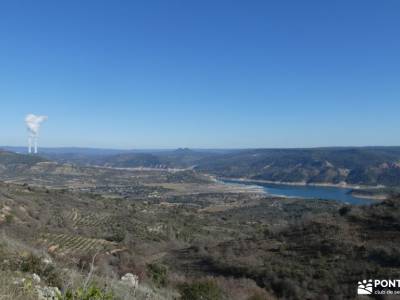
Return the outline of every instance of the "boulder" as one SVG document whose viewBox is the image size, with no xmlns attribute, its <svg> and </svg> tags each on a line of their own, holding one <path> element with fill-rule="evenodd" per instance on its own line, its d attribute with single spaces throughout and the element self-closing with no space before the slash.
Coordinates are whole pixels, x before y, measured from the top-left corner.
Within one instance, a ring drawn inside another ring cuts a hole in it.
<svg viewBox="0 0 400 300">
<path fill-rule="evenodd" d="M 61 295 L 61 294 L 60 290 L 56 287 L 49 287 L 45 286 L 45 287 L 36 286 L 36 290 L 38 295 L 38 300 L 58 300 Z"/>
<path fill-rule="evenodd" d="M 139 285 L 139 278 L 138 276 L 131 273 L 128 273 L 121 277 L 121 281 L 125 284 L 132 288 L 133 289 L 137 289 Z"/>
</svg>

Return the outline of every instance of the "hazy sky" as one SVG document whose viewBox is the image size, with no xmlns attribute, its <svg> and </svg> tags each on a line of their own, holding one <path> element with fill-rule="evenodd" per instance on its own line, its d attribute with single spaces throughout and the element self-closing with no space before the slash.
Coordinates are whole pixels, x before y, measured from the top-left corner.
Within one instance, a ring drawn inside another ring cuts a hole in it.
<svg viewBox="0 0 400 300">
<path fill-rule="evenodd" d="M 41 143 L 47 146 L 79 146 L 125 148 L 184 147 L 296 147 L 342 145 L 400 145 L 400 0 L 265 1 L 186 0 L 138 1 L 99 0 L 31 1 L 6 0 L 0 2 L 0 92 L 1 114 L 0 145 L 25 145 L 27 135 L 23 120 L 28 113 L 48 115 L 50 119 L 42 126 Z"/>
</svg>

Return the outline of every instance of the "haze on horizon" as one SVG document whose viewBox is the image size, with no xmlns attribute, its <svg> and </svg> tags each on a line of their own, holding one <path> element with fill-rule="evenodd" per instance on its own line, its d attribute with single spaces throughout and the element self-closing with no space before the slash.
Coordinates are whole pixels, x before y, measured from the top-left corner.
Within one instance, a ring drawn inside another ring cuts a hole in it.
<svg viewBox="0 0 400 300">
<path fill-rule="evenodd" d="M 252 148 L 399 145 L 400 77 L 400 32 L 400 1 L 295 1 L 275 2 L 255 1 L 248 3 L 237 1 L 155 1 L 148 3 L 97 1 L 44 1 L 39 2 L 25 1 L 3 1 L 0 6 L 0 93 L 2 118 L 0 134 L 0 145 L 25 146 L 28 140 L 23 118 L 28 114 L 48 115 L 50 119 L 42 129 L 40 140 L 42 147 L 75 146 L 97 148 Z"/>
</svg>

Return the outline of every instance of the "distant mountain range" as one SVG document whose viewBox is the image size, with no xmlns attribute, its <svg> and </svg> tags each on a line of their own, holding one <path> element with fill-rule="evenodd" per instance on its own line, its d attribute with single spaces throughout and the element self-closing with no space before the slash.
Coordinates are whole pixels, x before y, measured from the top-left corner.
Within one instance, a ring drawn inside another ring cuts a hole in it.
<svg viewBox="0 0 400 300">
<path fill-rule="evenodd" d="M 165 168 L 189 168 L 223 177 L 242 178 L 280 182 L 324 183 L 337 184 L 342 183 L 364 185 L 400 186 L 400 147 L 345 147 L 341 148 L 280 149 L 219 150 L 192 150 L 187 148 L 174 150 L 139 150 L 135 151 L 94 149 L 68 148 L 43 150 L 41 154 L 45 159 L 66 163 L 72 163 L 82 165 L 92 165 L 127 168 L 138 167 Z M 10 163 L 10 155 L 8 151 L 0 155 L 0 166 L 5 158 Z M 17 161 L 31 161 L 24 155 L 19 155 Z M 35 159 L 40 159 L 35 156 L 26 156 Z"/>
<path fill-rule="evenodd" d="M 364 148 L 326 148 L 304 149 L 262 149 L 242 151 L 238 153 L 232 153 L 206 160 L 200 160 L 197 169 L 203 171 L 226 177 L 242 177 L 252 179 L 287 182 L 322 183 L 331 183 L 336 184 L 340 183 L 368 185 L 400 186 L 400 147 L 366 147 Z"/>
</svg>

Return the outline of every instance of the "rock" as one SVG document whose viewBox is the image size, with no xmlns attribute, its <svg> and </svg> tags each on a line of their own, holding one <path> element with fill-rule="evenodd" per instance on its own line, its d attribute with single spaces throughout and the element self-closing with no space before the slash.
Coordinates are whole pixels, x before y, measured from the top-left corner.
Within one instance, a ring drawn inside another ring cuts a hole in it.
<svg viewBox="0 0 400 300">
<path fill-rule="evenodd" d="M 36 290 L 38 295 L 38 300 L 58 300 L 61 295 L 61 294 L 60 290 L 56 287 L 49 287 L 45 286 L 45 287 L 36 286 Z"/>
<path fill-rule="evenodd" d="M 55 252 L 59 247 L 59 245 L 52 245 L 48 248 L 48 252 L 51 253 Z"/>
<path fill-rule="evenodd" d="M 139 285 L 139 278 L 138 276 L 131 273 L 128 273 L 121 277 L 121 281 L 126 284 L 130 286 L 133 289 L 137 289 Z"/>
<path fill-rule="evenodd" d="M 35 273 L 32 275 L 32 277 L 34 282 L 38 284 L 42 281 L 41 280 L 40 276 Z"/>
<path fill-rule="evenodd" d="M 26 279 L 24 278 L 18 278 L 14 280 L 13 283 L 15 285 L 23 285 L 25 283 Z"/>
<path fill-rule="evenodd" d="M 44 258 L 43 261 L 44 264 L 49 265 L 47 264 L 52 264 L 52 260 L 48 258 Z"/>
</svg>

